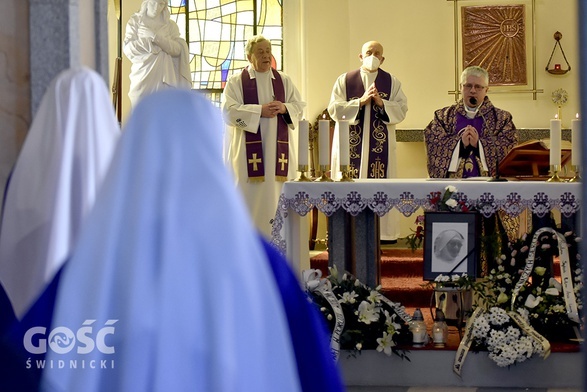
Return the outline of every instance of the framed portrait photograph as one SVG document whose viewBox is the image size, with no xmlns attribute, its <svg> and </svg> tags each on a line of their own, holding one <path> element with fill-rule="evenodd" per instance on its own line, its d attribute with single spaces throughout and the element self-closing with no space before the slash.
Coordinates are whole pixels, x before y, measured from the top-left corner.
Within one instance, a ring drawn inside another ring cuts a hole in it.
<svg viewBox="0 0 587 392">
<path fill-rule="evenodd" d="M 470 276 L 476 276 L 480 244 L 479 238 L 480 234 L 478 214 L 473 212 L 425 212 L 424 233 L 424 280 L 433 280 L 439 275 L 466 274 Z"/>
</svg>

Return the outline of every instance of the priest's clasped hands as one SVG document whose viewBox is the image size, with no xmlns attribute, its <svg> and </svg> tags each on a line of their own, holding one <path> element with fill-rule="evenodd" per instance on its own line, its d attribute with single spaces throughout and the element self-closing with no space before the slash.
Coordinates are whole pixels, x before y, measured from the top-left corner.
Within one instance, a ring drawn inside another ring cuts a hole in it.
<svg viewBox="0 0 587 392">
<path fill-rule="evenodd" d="M 278 114 L 282 114 L 286 113 L 286 106 L 281 102 L 276 100 L 262 105 L 262 107 L 261 117 L 273 118 L 274 117 Z"/>
<path fill-rule="evenodd" d="M 367 104 L 368 104 L 372 99 L 376 106 L 383 107 L 383 101 L 379 94 L 379 93 L 374 83 L 372 83 L 368 89 L 363 95 L 360 99 L 360 105 L 361 107 Z"/>
<path fill-rule="evenodd" d="M 461 136 L 461 140 L 464 146 L 466 147 L 470 146 L 476 148 L 479 140 L 479 135 L 477 131 L 473 126 L 469 125 L 467 125 L 467 126 L 459 131 L 459 133 Z"/>
</svg>

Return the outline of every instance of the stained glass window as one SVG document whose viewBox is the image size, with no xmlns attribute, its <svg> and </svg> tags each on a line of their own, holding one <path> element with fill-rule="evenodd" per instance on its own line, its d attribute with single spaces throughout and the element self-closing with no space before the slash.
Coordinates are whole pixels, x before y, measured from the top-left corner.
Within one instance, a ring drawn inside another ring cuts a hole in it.
<svg viewBox="0 0 587 392">
<path fill-rule="evenodd" d="M 212 101 L 219 102 L 219 97 L 229 77 L 248 65 L 245 50 L 246 41 L 253 35 L 260 34 L 271 41 L 276 68 L 282 70 L 282 0 L 168 0 L 172 18 L 178 25 L 182 36 L 188 44 L 190 55 L 190 65 L 193 89 L 206 90 Z"/>
</svg>

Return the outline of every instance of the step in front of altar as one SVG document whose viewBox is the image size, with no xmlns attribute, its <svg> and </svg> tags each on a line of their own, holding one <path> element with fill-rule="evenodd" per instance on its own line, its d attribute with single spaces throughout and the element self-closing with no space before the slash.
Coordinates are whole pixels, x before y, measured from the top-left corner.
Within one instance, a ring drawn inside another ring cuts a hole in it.
<svg viewBox="0 0 587 392">
<path fill-rule="evenodd" d="M 574 388 L 581 389 L 583 384 L 583 352 L 554 352 L 547 358 L 534 357 L 522 363 L 501 369 L 489 358 L 486 352 L 475 353 L 470 351 L 466 358 L 460 378 L 452 369 L 456 352 L 449 350 L 435 350 L 413 349 L 407 353 L 410 361 L 404 360 L 394 355 L 390 357 L 374 350 L 365 350 L 355 358 L 348 356 L 348 352 L 341 351 L 339 362 L 347 390 L 352 391 L 354 387 L 362 391 L 367 387 L 452 387 L 539 388 Z"/>
<path fill-rule="evenodd" d="M 432 293 L 432 289 L 425 286 L 427 282 L 423 280 L 423 252 L 421 249 L 415 250 L 398 248 L 400 249 L 386 249 L 382 251 L 381 256 L 380 270 L 381 282 L 381 293 L 394 302 L 398 302 L 407 307 L 428 307 Z M 321 270 L 324 277 L 328 275 L 328 252 L 324 252 L 311 258 L 310 263 L 312 268 Z"/>
</svg>

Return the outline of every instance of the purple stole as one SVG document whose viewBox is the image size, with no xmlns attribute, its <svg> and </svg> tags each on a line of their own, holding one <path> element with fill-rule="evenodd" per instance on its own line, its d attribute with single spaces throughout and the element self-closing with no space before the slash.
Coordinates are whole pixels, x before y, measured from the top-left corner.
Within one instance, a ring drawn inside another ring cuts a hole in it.
<svg viewBox="0 0 587 392">
<path fill-rule="evenodd" d="M 387 127 L 383 120 L 386 117 L 384 109 L 371 104 L 371 109 L 370 116 L 371 126 L 366 128 L 371 130 L 369 136 L 369 142 L 368 173 L 367 178 L 387 178 L 389 139 Z M 350 139 L 349 148 L 349 152 L 351 171 L 352 177 L 358 178 L 361 161 L 362 144 L 365 137 L 363 130 L 365 127 L 364 121 L 365 115 L 365 106 L 360 109 L 358 116 L 359 122 L 355 125 L 349 126 L 349 135 Z M 365 91 L 359 69 L 346 73 L 346 91 L 347 101 L 361 97 Z M 375 80 L 375 85 L 382 99 L 387 100 L 391 97 L 392 79 L 390 74 L 380 69 Z"/>
<path fill-rule="evenodd" d="M 257 133 L 245 132 L 246 154 L 249 181 L 256 181 L 260 182 L 264 181 L 265 170 L 264 169 L 263 144 L 260 125 Z M 288 126 L 282 116 L 277 116 L 276 164 L 275 171 L 276 181 L 287 181 L 289 155 L 288 132 Z M 242 83 L 244 104 L 259 104 L 256 79 L 251 79 L 248 70 L 244 68 L 241 77 Z M 285 102 L 285 91 L 283 82 L 279 73 L 275 70 L 271 69 L 273 74 L 272 83 L 275 100 Z"/>
<path fill-rule="evenodd" d="M 457 112 L 456 117 L 456 130 L 457 132 L 462 129 L 469 125 L 473 126 L 477 131 L 481 139 L 483 132 L 483 117 L 475 117 L 471 119 Z M 466 178 L 471 177 L 476 177 L 480 176 L 481 171 L 478 164 L 477 158 L 477 154 L 472 150 L 466 158 L 465 157 L 465 161 L 462 178 Z"/>
</svg>

